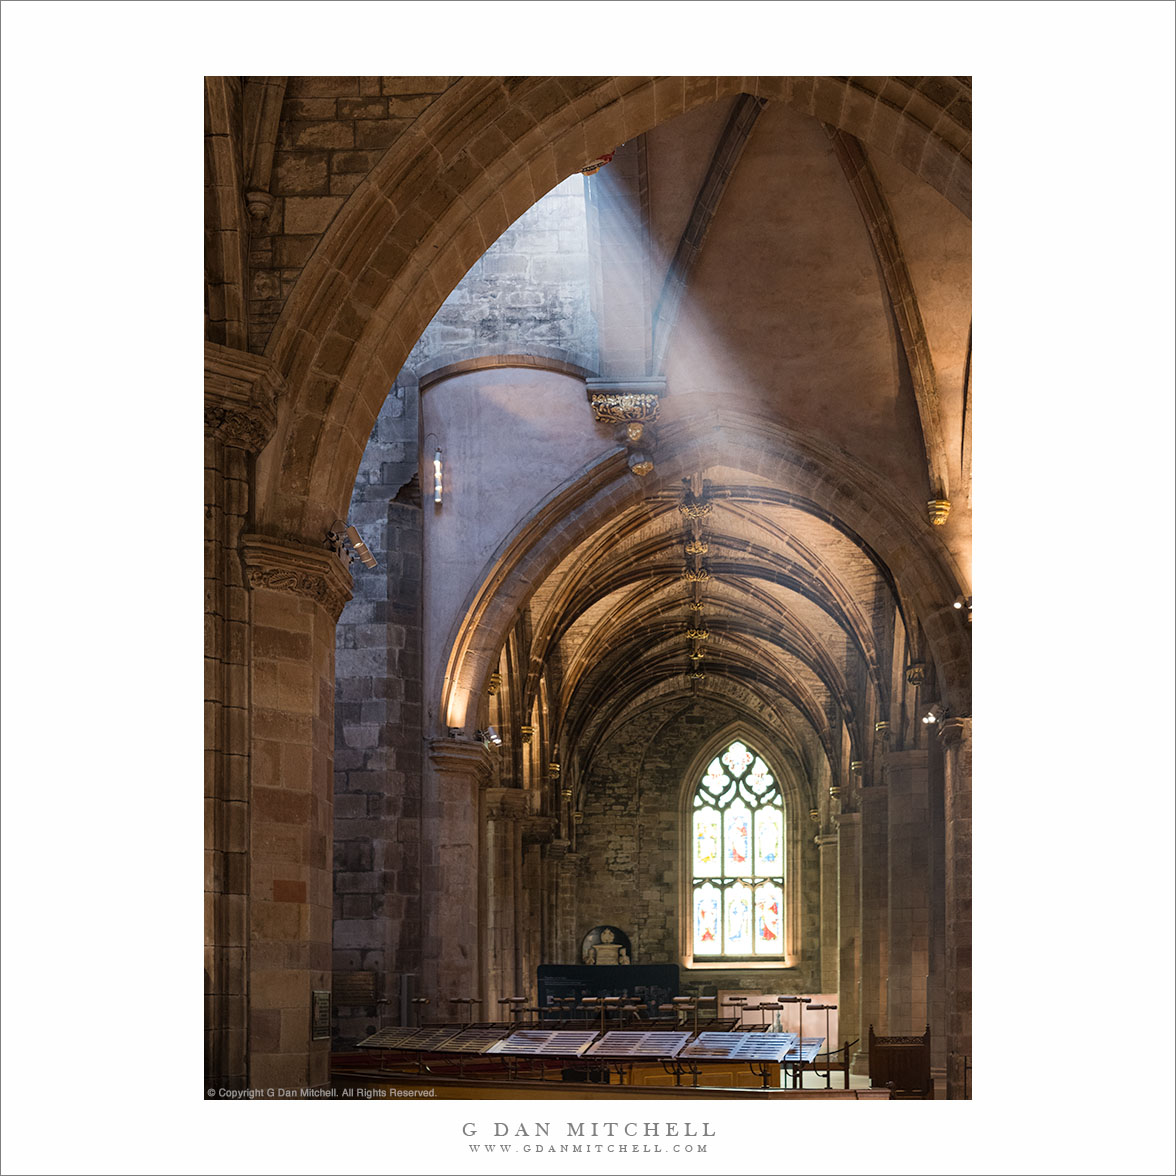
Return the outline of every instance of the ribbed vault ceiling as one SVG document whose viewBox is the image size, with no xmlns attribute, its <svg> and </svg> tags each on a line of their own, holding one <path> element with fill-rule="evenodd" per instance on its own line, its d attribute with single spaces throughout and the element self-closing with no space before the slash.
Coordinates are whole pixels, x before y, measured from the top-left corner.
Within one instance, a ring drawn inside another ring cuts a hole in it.
<svg viewBox="0 0 1176 1176">
<path fill-rule="evenodd" d="M 699 497 L 688 487 L 654 494 L 572 549 L 531 598 L 528 609 L 531 663 L 527 689 L 533 695 L 543 677 L 567 745 L 592 750 L 616 725 L 667 694 L 732 696 L 737 706 L 771 712 L 792 749 L 810 772 L 824 754 L 835 758 L 842 724 L 853 730 L 866 689 L 886 690 L 878 675 L 878 643 L 892 626 L 897 604 L 887 574 L 864 545 L 833 520 L 817 517 L 791 504 L 776 487 L 749 484 L 730 468 L 714 467 L 693 478 Z M 699 500 L 710 510 L 698 520 L 685 517 L 682 506 Z"/>
</svg>

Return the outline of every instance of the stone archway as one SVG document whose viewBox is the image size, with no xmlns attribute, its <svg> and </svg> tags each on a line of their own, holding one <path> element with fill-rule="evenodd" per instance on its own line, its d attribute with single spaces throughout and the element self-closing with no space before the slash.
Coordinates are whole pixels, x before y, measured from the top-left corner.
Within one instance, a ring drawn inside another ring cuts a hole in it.
<svg viewBox="0 0 1176 1176">
<path fill-rule="evenodd" d="M 211 668 L 209 810 L 211 858 L 209 941 L 214 962 L 209 1073 L 225 1086 L 318 1084 L 326 1078 L 327 1045 L 308 1038 L 310 995 L 331 985 L 331 834 L 334 626 L 351 587 L 348 573 L 325 547 L 325 530 L 345 509 L 370 429 L 403 361 L 443 299 L 492 241 L 545 192 L 593 156 L 693 108 L 742 92 L 787 104 L 896 158 L 963 210 L 968 206 L 970 138 L 955 114 L 964 89 L 936 92 L 935 79 L 729 78 L 474 79 L 451 86 L 401 137 L 345 203 L 314 251 L 286 303 L 263 360 L 214 343 L 206 351 L 212 542 L 209 556 Z M 952 597 L 956 579 L 936 541 L 888 505 L 882 488 L 861 488 L 836 456 L 800 442 L 786 456 L 762 446 L 760 472 L 775 478 L 789 464 L 798 491 L 858 529 L 888 561 L 911 564 L 904 582 L 946 680 L 966 689 L 966 635 L 936 608 Z M 569 528 L 589 527 L 628 500 L 622 460 L 605 459 L 600 478 L 576 504 L 554 503 Z M 485 614 L 467 631 L 459 674 L 464 689 L 484 675 L 501 622 L 515 603 L 509 584 L 506 597 L 474 603 Z M 464 788 L 480 771 L 477 748 L 433 752 L 438 772 Z M 509 550 L 511 576 L 551 554 L 522 542 Z M 683 441 L 680 461 L 667 438 L 664 471 L 681 472 L 695 455 Z"/>
<path fill-rule="evenodd" d="M 965 713 L 970 695 L 970 639 L 960 614 L 950 604 L 962 582 L 946 549 L 913 511 L 896 502 L 885 486 L 820 443 L 764 421 L 715 416 L 683 422 L 677 438 L 670 432 L 662 438 L 657 477 L 660 482 L 673 485 L 682 475 L 725 454 L 736 454 L 748 474 L 765 476 L 809 503 L 813 512 L 837 517 L 875 551 L 890 571 L 907 610 L 922 625 L 944 689 L 958 713 Z M 542 505 L 497 552 L 446 645 L 447 667 L 439 714 L 463 725 L 468 709 L 465 698 L 476 693 L 493 667 L 511 621 L 531 590 L 573 545 L 582 540 L 611 516 L 639 502 L 647 491 L 630 476 L 620 456 L 604 458 L 592 472 Z"/>
<path fill-rule="evenodd" d="M 595 156 L 694 107 L 741 92 L 785 103 L 896 158 L 964 211 L 970 210 L 970 134 L 964 127 L 965 90 L 938 79 L 848 78 L 686 78 L 465 79 L 445 92 L 395 144 L 340 211 L 307 265 L 287 302 L 266 353 L 290 388 L 275 440 L 258 461 L 259 525 L 266 534 L 314 541 L 345 505 L 372 425 L 403 361 L 446 295 L 495 239 L 543 194 Z"/>
</svg>

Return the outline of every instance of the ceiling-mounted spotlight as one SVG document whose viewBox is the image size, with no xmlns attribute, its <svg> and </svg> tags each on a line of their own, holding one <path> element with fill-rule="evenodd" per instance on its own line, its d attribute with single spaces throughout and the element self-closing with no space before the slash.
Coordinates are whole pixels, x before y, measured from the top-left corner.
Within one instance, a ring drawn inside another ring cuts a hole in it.
<svg viewBox="0 0 1176 1176">
<path fill-rule="evenodd" d="M 484 730 L 476 731 L 476 737 L 488 748 L 492 746 L 500 746 L 503 742 L 502 738 L 496 730 L 494 726 L 490 725 Z"/>
<path fill-rule="evenodd" d="M 946 712 L 943 707 L 938 704 L 933 704 L 922 718 L 923 725 L 931 725 L 941 722 L 946 716 Z"/>
<path fill-rule="evenodd" d="M 328 538 L 334 547 L 336 553 L 342 556 L 347 545 L 351 547 L 355 557 L 359 559 L 367 568 L 373 568 L 377 566 L 377 561 L 362 539 L 356 527 L 342 520 L 336 520 L 328 532 Z"/>
</svg>

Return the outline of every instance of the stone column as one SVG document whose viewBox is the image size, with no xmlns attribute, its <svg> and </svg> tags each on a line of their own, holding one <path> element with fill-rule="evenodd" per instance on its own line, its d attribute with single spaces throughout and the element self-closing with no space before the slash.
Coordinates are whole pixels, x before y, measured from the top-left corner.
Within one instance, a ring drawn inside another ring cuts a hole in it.
<svg viewBox="0 0 1176 1176">
<path fill-rule="evenodd" d="M 520 966 L 521 984 L 518 994 L 527 996 L 529 1006 L 537 1002 L 537 965 L 550 961 L 545 912 L 551 900 L 552 876 L 550 848 L 558 828 L 556 818 L 549 816 L 530 816 L 522 821 L 523 837 L 522 933 L 523 937 Z"/>
<path fill-rule="evenodd" d="M 333 755 L 336 621 L 351 592 L 351 575 L 342 561 L 328 546 L 289 543 L 258 535 L 245 535 L 240 546 L 251 594 L 250 688 L 251 692 L 249 1041 L 251 1086 L 260 1087 L 324 1086 L 329 1080 L 329 1041 L 311 1038 L 312 992 L 331 990 L 332 934 Z"/>
<path fill-rule="evenodd" d="M 823 994 L 828 994 L 837 992 L 839 957 L 838 906 L 839 902 L 838 868 L 838 834 L 818 834 L 814 839 L 818 849 L 820 864 L 820 989 Z"/>
<path fill-rule="evenodd" d="M 839 951 L 837 987 L 841 1041 L 832 1044 L 836 1047 L 862 1037 L 860 1010 L 861 923 L 860 874 L 860 812 L 842 812 L 838 818 L 838 842 L 839 882 L 838 905 Z"/>
<path fill-rule="evenodd" d="M 932 749 L 928 756 L 929 859 L 930 932 L 929 936 L 928 1017 L 931 1029 L 931 1067 L 937 1098 L 946 1098 L 946 1058 L 945 955 L 945 888 L 944 857 L 945 845 L 943 757 Z"/>
<path fill-rule="evenodd" d="M 971 716 L 947 719 L 941 726 L 940 737 L 944 750 L 945 799 L 946 963 L 945 973 L 947 1037 L 947 1097 L 952 1100 L 966 1098 L 964 1063 L 971 1065 L 972 1053 L 971 1025 L 972 999 L 971 840 Z"/>
<path fill-rule="evenodd" d="M 548 850 L 554 875 L 550 917 L 550 930 L 549 941 L 551 959 L 543 962 L 579 964 L 578 943 L 575 939 L 577 916 L 577 877 L 581 855 L 571 851 L 569 841 L 562 839 L 552 840 Z"/>
<path fill-rule="evenodd" d="M 860 1074 L 868 1073 L 868 1031 L 871 1023 L 878 1034 L 887 1033 L 888 911 L 888 799 L 886 786 L 877 784 L 860 790 L 861 829 L 860 858 L 861 933 L 861 994 L 860 1017 L 862 1037 L 853 1065 L 853 1072 Z"/>
<path fill-rule="evenodd" d="M 436 1016 L 448 1016 L 455 1012 L 452 1000 L 464 997 L 486 997 L 480 990 L 479 910 L 484 896 L 479 877 L 479 858 L 482 840 L 479 813 L 481 783 L 490 776 L 490 755 L 481 743 L 466 739 L 445 738 L 431 740 L 428 759 L 433 770 L 427 775 L 425 791 L 422 883 L 425 929 L 422 951 L 421 995 L 429 998 Z"/>
<path fill-rule="evenodd" d="M 521 948 L 518 901 L 521 897 L 522 843 L 521 821 L 529 811 L 529 793 L 517 788 L 492 788 L 484 790 L 486 851 L 485 956 L 483 960 L 483 987 L 486 1003 L 482 1014 L 490 1020 L 498 1015 L 500 999 L 518 994 L 520 981 L 519 970 Z"/>
<path fill-rule="evenodd" d="M 240 538 L 247 527 L 253 459 L 273 433 L 282 384 L 267 360 L 209 342 L 205 351 L 205 1057 L 206 1087 L 243 1090 L 250 1086 L 248 1063 L 248 994 L 250 754 L 249 691 L 249 598 L 239 557 Z"/>
<path fill-rule="evenodd" d="M 928 994 L 930 914 L 929 884 L 930 870 L 930 834 L 927 751 L 921 749 L 887 753 L 888 785 L 888 906 L 887 1031 L 895 1035 L 920 1035 L 930 1021 Z"/>
</svg>

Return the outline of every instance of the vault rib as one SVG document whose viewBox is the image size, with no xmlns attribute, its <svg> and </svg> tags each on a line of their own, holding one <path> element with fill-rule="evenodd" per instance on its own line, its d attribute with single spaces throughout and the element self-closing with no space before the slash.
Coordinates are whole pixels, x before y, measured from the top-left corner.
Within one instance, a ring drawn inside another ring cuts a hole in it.
<svg viewBox="0 0 1176 1176">
<path fill-rule="evenodd" d="M 889 208 L 861 143 L 851 135 L 827 125 L 825 129 L 860 210 L 882 273 L 911 376 L 923 434 L 931 498 L 947 500 L 950 492 L 946 446 L 942 429 L 938 389 L 930 348 L 914 288 Z"/>
<path fill-rule="evenodd" d="M 731 115 L 724 129 L 698 193 L 689 219 L 670 264 L 654 316 L 653 331 L 654 356 L 653 368 L 654 374 L 664 374 L 665 360 L 691 273 L 699 257 L 712 220 L 760 113 L 767 104 L 766 100 L 742 93 L 737 99 Z"/>
</svg>

